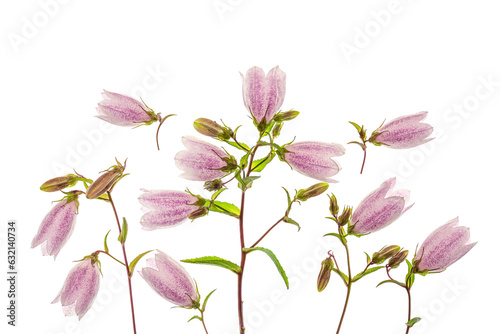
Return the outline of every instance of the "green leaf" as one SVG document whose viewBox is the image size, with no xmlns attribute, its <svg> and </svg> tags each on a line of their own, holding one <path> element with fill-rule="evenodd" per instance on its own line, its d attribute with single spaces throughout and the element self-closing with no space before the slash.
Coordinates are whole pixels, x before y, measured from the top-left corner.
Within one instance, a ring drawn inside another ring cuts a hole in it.
<svg viewBox="0 0 500 334">
<path fill-rule="evenodd" d="M 297 222 L 290 218 L 285 216 L 283 219 L 284 222 L 287 223 L 294 225 L 298 227 L 298 231 L 300 231 L 301 227 L 300 226 Z"/>
<path fill-rule="evenodd" d="M 367 264 L 370 264 L 371 263 L 371 259 L 368 253 L 364 252 L 366 254 L 367 260 Z"/>
<path fill-rule="evenodd" d="M 205 311 L 207 302 L 209 298 L 216 290 L 215 288 L 214 290 L 213 290 L 206 296 L 202 305 L 201 312 L 204 312 Z"/>
<path fill-rule="evenodd" d="M 285 272 L 280 263 L 272 251 L 268 249 L 260 247 L 256 247 L 252 248 L 243 248 L 243 252 L 250 253 L 256 250 L 258 250 L 263 252 L 268 255 L 276 266 L 284 281 L 287 288 L 288 290 L 289 286 L 288 278 Z"/>
<path fill-rule="evenodd" d="M 285 159 L 285 152 L 283 148 L 277 144 L 273 143 L 272 145 L 277 151 L 278 158 L 282 161 L 286 160 Z"/>
<path fill-rule="evenodd" d="M 262 176 L 251 176 L 243 178 L 243 181 L 245 185 L 245 188 L 248 189 L 252 187 L 253 181 L 258 179 Z"/>
<path fill-rule="evenodd" d="M 364 151 L 367 147 L 366 145 L 356 141 L 352 141 L 347 143 L 348 144 L 356 144 L 360 146 Z"/>
<path fill-rule="evenodd" d="M 227 144 L 228 142 L 228 144 L 241 150 L 248 151 L 251 149 L 245 144 L 240 142 L 239 145 L 235 142 L 233 141 L 226 141 Z"/>
<path fill-rule="evenodd" d="M 129 276 L 132 277 L 134 270 L 137 264 L 141 258 L 152 251 L 153 250 L 150 250 L 143 253 L 142 253 L 135 258 L 129 265 Z"/>
<path fill-rule="evenodd" d="M 121 228 L 121 232 L 119 236 L 118 237 L 118 241 L 122 244 L 124 244 L 127 238 L 128 230 L 128 224 L 124 216 L 123 218 L 123 223 Z"/>
<path fill-rule="evenodd" d="M 376 266 L 378 267 L 373 267 L 366 270 L 365 272 L 357 274 L 352 280 L 352 282 L 356 282 L 357 281 L 363 277 L 380 269 L 386 267 L 384 266 Z"/>
<path fill-rule="evenodd" d="M 362 129 L 363 128 L 356 123 L 354 122 L 350 122 L 349 120 L 349 123 L 353 125 L 356 129 L 358 132 L 359 133 Z"/>
<path fill-rule="evenodd" d="M 343 281 L 346 286 L 348 285 L 349 280 L 348 276 L 344 274 L 344 273 L 339 270 L 335 268 L 332 268 L 332 272 L 333 271 L 339 275 Z"/>
<path fill-rule="evenodd" d="M 345 237 L 337 233 L 328 233 L 324 235 L 324 237 L 327 236 L 332 236 L 336 237 L 344 244 L 346 242 Z"/>
<path fill-rule="evenodd" d="M 223 191 L 227 190 L 227 188 L 223 188 L 221 189 L 220 189 L 213 193 L 211 197 L 211 200 L 215 200 Z"/>
<path fill-rule="evenodd" d="M 207 256 L 203 257 L 190 259 L 181 260 L 181 262 L 198 264 L 202 264 L 216 266 L 227 269 L 237 274 L 241 272 L 241 268 L 236 264 L 232 262 L 216 256 Z"/>
<path fill-rule="evenodd" d="M 107 238 L 111 230 L 109 230 L 104 239 L 104 249 L 106 253 L 109 253 L 109 249 L 107 243 Z"/>
<path fill-rule="evenodd" d="M 216 201 L 214 201 L 210 207 L 210 211 L 222 213 L 236 218 L 239 218 L 240 213 L 240 209 L 238 207 L 231 203 Z M 206 205 L 208 206 L 208 202 Z"/>
<path fill-rule="evenodd" d="M 406 323 L 407 327 L 411 327 L 410 328 L 422 319 L 419 317 L 415 317 L 411 319 L 411 320 Z"/>
<path fill-rule="evenodd" d="M 250 150 L 248 153 L 243 156 L 240 160 L 240 165 L 243 170 L 247 165 L 248 163 L 248 159 L 251 153 Z"/>
<path fill-rule="evenodd" d="M 287 196 L 288 206 L 292 203 L 290 195 L 287 189 L 283 187 L 282 187 L 286 193 Z"/>
<path fill-rule="evenodd" d="M 188 322 L 189 322 L 195 319 L 202 321 L 202 318 L 199 316 L 196 315 L 194 316 L 187 321 Z"/>
<path fill-rule="evenodd" d="M 396 284 L 404 288 L 406 288 L 405 284 L 402 283 L 395 280 L 385 280 L 381 282 L 375 287 L 377 287 L 383 284 L 390 283 Z"/>
<path fill-rule="evenodd" d="M 252 165 L 251 170 L 256 172 L 260 172 L 272 161 L 276 154 L 273 151 L 269 157 L 269 155 L 261 159 L 260 159 L 253 161 Z"/>
</svg>

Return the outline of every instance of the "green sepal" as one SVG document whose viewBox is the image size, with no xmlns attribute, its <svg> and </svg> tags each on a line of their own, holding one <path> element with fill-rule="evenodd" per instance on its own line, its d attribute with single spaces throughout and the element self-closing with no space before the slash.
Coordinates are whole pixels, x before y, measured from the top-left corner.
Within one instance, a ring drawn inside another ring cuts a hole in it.
<svg viewBox="0 0 500 334">
<path fill-rule="evenodd" d="M 287 223 L 297 226 L 298 230 L 299 232 L 301 228 L 301 227 L 297 222 L 289 217 L 285 216 L 283 219 L 284 222 Z"/>
<path fill-rule="evenodd" d="M 106 253 L 109 253 L 109 249 L 107 243 L 107 238 L 111 230 L 109 230 L 105 236 L 104 241 L 104 249 Z"/>
<path fill-rule="evenodd" d="M 128 232 L 128 224 L 125 217 L 123 217 L 123 223 L 121 228 L 121 232 L 119 236 L 118 237 L 118 241 L 122 244 L 124 244 L 127 238 Z"/>
<path fill-rule="evenodd" d="M 135 258 L 129 265 L 129 277 L 132 277 L 134 270 L 137 264 L 141 258 L 152 251 L 153 250 L 150 250 L 143 253 L 142 253 Z"/>
<path fill-rule="evenodd" d="M 243 248 L 242 250 L 247 253 L 254 252 L 252 251 L 258 250 L 263 252 L 269 256 L 275 265 L 283 279 L 288 290 L 289 288 L 289 283 L 288 278 L 284 270 L 279 261 L 275 255 L 271 250 L 265 248 L 259 247 L 256 247 L 252 248 Z"/>
<path fill-rule="evenodd" d="M 357 274 L 352 280 L 352 282 L 355 282 L 367 275 L 372 273 L 380 269 L 386 267 L 384 266 L 376 266 L 378 267 L 373 267 L 368 269 L 364 272 Z"/>
<path fill-rule="evenodd" d="M 237 274 L 241 273 L 241 268 L 236 264 L 232 262 L 216 256 L 204 256 L 206 257 L 202 257 L 191 259 L 185 259 L 180 261 L 186 263 L 202 264 L 216 266 L 226 269 L 227 269 Z"/>
<path fill-rule="evenodd" d="M 419 317 L 415 317 L 413 318 L 409 321 L 406 323 L 407 327 L 411 327 L 410 328 L 421 320 L 421 318 Z"/>
</svg>

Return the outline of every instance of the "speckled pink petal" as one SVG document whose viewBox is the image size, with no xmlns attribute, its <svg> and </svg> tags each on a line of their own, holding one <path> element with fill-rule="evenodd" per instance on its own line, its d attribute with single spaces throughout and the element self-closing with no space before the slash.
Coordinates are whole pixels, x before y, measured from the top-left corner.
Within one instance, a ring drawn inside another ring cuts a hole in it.
<svg viewBox="0 0 500 334">
<path fill-rule="evenodd" d="M 75 225 L 77 212 L 77 203 L 75 200 L 67 204 L 65 199 L 56 204 L 43 219 L 38 231 L 31 243 L 31 249 L 41 244 L 43 255 L 54 255 L 54 259 L 70 237 L 73 231 Z"/>
<path fill-rule="evenodd" d="M 251 67 L 243 78 L 243 98 L 244 104 L 258 122 L 260 122 L 265 115 L 268 107 L 269 95 L 269 87 L 263 70 L 258 67 Z"/>
<path fill-rule="evenodd" d="M 267 123 L 271 120 L 280 108 L 282 105 L 285 97 L 286 89 L 286 76 L 285 72 L 281 71 L 277 65 L 267 73 L 266 78 L 269 89 L 268 100 L 268 105 L 267 110 L 265 116 Z"/>
<path fill-rule="evenodd" d="M 136 126 L 144 122 L 147 122 L 151 120 L 151 116 L 146 113 L 147 107 L 141 102 L 127 96 L 107 91 L 102 92 L 103 100 L 98 103 L 97 111 L 98 115 L 97 117 L 107 122 L 120 126 L 129 127 Z"/>
<path fill-rule="evenodd" d="M 387 145 L 388 147 L 396 149 L 405 149 L 415 147 L 423 144 L 433 139 L 434 138 L 427 138 L 433 133 L 433 127 L 426 123 L 419 123 L 419 121 L 425 119 L 427 112 L 422 112 L 416 114 L 397 118 L 382 126 L 378 131 L 380 134 L 376 136 L 376 141 Z"/>
<path fill-rule="evenodd" d="M 150 267 L 144 267 L 139 273 L 142 278 L 149 284 L 151 288 L 155 291 L 162 297 L 174 304 L 179 306 L 188 307 L 192 306 L 192 300 L 196 301 L 200 298 L 196 290 L 194 282 L 191 277 L 181 265 L 166 254 L 158 250 L 154 258 L 155 265 Z"/>
</svg>

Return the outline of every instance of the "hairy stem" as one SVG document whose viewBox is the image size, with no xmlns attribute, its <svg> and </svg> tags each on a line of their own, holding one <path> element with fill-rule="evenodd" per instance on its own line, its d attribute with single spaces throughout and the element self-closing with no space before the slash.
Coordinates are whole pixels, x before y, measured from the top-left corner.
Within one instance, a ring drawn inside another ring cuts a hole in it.
<svg viewBox="0 0 500 334">
<path fill-rule="evenodd" d="M 121 243 L 124 259 L 125 268 L 127 273 L 130 301 L 132 318 L 133 328 L 134 334 L 138 333 L 137 332 L 136 329 L 135 316 L 133 298 L 131 280 L 128 261 L 127 258 L 125 246 L 125 243 Z M 108 193 L 109 200 L 112 206 L 117 223 L 119 232 L 121 235 L 121 227 L 116 208 L 112 199 L 111 193 L 108 190 L 107 195 Z"/>
<path fill-rule="evenodd" d="M 406 287 L 406 289 L 408 296 L 408 323 L 411 319 L 411 297 L 410 288 L 408 287 Z M 408 334 L 410 330 L 411 327 L 407 325 L 406 334 Z"/>
</svg>

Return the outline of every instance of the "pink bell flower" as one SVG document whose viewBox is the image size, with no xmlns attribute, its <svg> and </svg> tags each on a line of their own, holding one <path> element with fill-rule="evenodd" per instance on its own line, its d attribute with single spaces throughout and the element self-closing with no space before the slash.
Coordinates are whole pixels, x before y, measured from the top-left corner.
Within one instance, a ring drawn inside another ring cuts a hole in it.
<svg viewBox="0 0 500 334">
<path fill-rule="evenodd" d="M 141 189 L 145 192 L 139 197 L 139 201 L 147 211 L 141 218 L 140 222 L 144 230 L 151 230 L 176 226 L 184 222 L 190 215 L 200 207 L 193 205 L 198 199 L 198 198 L 185 192 L 170 190 L 149 190 Z"/>
<path fill-rule="evenodd" d="M 175 305 L 187 308 L 191 308 L 199 306 L 200 297 L 195 284 L 188 272 L 177 262 L 169 256 L 161 251 L 157 250 L 155 256 L 146 260 L 147 264 L 139 273 L 142 278 L 148 283 L 150 287 L 162 297 Z"/>
<path fill-rule="evenodd" d="M 97 117 L 112 124 L 125 127 L 132 127 L 144 124 L 150 124 L 158 120 L 158 116 L 149 108 L 143 103 L 134 99 L 134 98 L 116 93 L 111 92 L 104 90 L 102 94 L 103 100 L 98 105 L 96 109 L 99 115 Z"/>
<path fill-rule="evenodd" d="M 423 272 L 427 271 L 440 272 L 444 270 L 452 264 L 461 258 L 475 246 L 478 242 L 470 243 L 470 235 L 469 228 L 462 226 L 458 226 L 458 216 L 432 232 L 421 245 L 416 254 L 414 261 L 417 268 L 417 272 Z"/>
<path fill-rule="evenodd" d="M 56 204 L 43 219 L 40 225 L 37 233 L 33 239 L 31 245 L 31 249 L 41 244 L 42 254 L 51 256 L 53 255 L 55 259 L 62 248 L 71 236 L 75 225 L 78 208 L 78 194 L 83 192 L 77 191 L 72 193 L 75 195 L 65 198 Z"/>
<path fill-rule="evenodd" d="M 390 148 L 399 149 L 405 149 L 415 147 L 423 144 L 433 139 L 434 138 L 427 138 L 433 133 L 433 127 L 426 123 L 419 122 L 427 117 L 428 112 L 421 112 L 416 114 L 400 117 L 393 120 L 382 126 L 374 132 L 369 140 L 375 144 L 381 144 L 386 145 Z"/>
<path fill-rule="evenodd" d="M 206 181 L 220 178 L 226 174 L 225 169 L 228 165 L 225 159 L 229 159 L 229 155 L 225 151 L 220 148 L 191 136 L 182 136 L 182 141 L 187 150 L 184 150 L 177 153 L 174 159 L 176 166 L 185 172 L 181 176 L 189 180 L 200 181 Z"/>
<path fill-rule="evenodd" d="M 97 262 L 92 258 L 88 257 L 81 261 L 71 269 L 65 281 L 61 290 L 52 303 L 61 302 L 65 316 L 77 315 L 80 320 L 87 312 L 91 307 L 98 293 L 100 282 L 100 271 Z"/>
<path fill-rule="evenodd" d="M 393 190 L 397 178 L 391 178 L 386 181 L 377 189 L 364 198 L 354 211 L 351 221 L 352 232 L 358 235 L 368 234 L 379 230 L 391 224 L 405 212 L 413 206 L 413 204 L 408 206 L 410 192 L 407 190 Z"/>
<path fill-rule="evenodd" d="M 261 68 L 256 66 L 249 69 L 244 77 L 242 74 L 243 84 L 243 100 L 246 107 L 253 116 L 257 123 L 269 123 L 280 108 L 284 100 L 286 89 L 286 74 L 277 66 L 270 70 L 266 76 L 264 72 Z"/>
<path fill-rule="evenodd" d="M 302 174 L 324 182 L 339 182 L 330 178 L 336 174 L 342 169 L 336 161 L 331 159 L 331 157 L 341 156 L 346 152 L 343 146 L 338 144 L 308 141 L 294 143 L 285 146 L 285 160 L 293 169 Z"/>
</svg>

